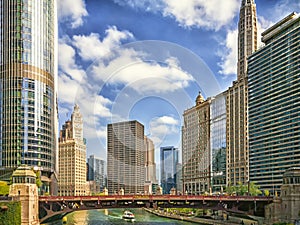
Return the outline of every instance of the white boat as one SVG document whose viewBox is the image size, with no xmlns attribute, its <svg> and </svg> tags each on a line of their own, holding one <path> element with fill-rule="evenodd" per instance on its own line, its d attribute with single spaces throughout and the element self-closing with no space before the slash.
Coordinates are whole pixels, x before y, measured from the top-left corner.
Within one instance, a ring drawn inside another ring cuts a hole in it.
<svg viewBox="0 0 300 225">
<path fill-rule="evenodd" d="M 134 215 L 131 211 L 127 210 L 126 209 L 123 213 L 123 214 L 122 218 L 127 221 L 134 221 L 135 220 L 135 216 Z"/>
</svg>

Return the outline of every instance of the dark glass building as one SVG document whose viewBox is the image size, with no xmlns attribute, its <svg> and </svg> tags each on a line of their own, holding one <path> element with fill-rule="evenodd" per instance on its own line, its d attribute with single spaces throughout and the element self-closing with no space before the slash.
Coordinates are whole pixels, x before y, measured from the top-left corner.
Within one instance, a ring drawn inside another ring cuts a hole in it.
<svg viewBox="0 0 300 225">
<path fill-rule="evenodd" d="M 177 174 L 178 154 L 178 149 L 173 146 L 168 146 L 166 147 L 161 147 L 160 150 L 160 158 L 161 182 L 161 186 L 163 189 L 163 194 L 170 194 L 170 190 L 177 187 Z"/>
<path fill-rule="evenodd" d="M 300 59 L 300 19 L 299 15 L 292 13 L 262 33 L 262 40 L 266 45 L 250 56 L 248 63 L 249 93 L 249 119 L 250 181 L 255 181 L 263 189 L 268 190 L 272 193 L 279 192 L 282 184 L 282 177 L 285 171 L 291 167 L 295 166 L 299 166 L 300 160 Z"/>
<path fill-rule="evenodd" d="M 212 173 L 211 177 L 212 187 L 212 192 L 221 192 L 225 191 L 226 183 L 226 92 L 211 98 L 210 103 L 210 135 L 211 165 L 211 169 Z"/>
</svg>

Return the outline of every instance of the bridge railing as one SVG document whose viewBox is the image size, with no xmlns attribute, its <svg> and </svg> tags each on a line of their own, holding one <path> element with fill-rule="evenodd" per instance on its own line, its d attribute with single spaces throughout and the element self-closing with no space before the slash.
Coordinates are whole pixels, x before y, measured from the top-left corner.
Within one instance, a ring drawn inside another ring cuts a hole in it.
<svg viewBox="0 0 300 225">
<path fill-rule="evenodd" d="M 116 201 L 120 200 L 135 201 L 142 200 L 157 201 L 161 200 L 168 201 L 177 201 L 175 200 L 182 201 L 182 200 L 189 201 L 195 201 L 199 200 L 206 201 L 259 201 L 270 201 L 274 198 L 263 196 L 219 196 L 199 195 L 108 195 L 104 196 L 40 196 L 38 201 L 94 201 L 98 200 L 103 201 L 116 200 Z"/>
</svg>

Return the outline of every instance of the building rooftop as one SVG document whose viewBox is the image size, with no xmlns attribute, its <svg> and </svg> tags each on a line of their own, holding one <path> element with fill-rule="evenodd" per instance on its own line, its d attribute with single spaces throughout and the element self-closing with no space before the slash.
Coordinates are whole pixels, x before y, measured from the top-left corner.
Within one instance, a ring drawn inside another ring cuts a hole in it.
<svg viewBox="0 0 300 225">
<path fill-rule="evenodd" d="M 265 43 L 280 31 L 285 27 L 287 26 L 298 18 L 299 18 L 299 14 L 298 14 L 295 12 L 294 12 L 290 14 L 283 19 L 278 22 L 266 30 L 262 33 L 262 41 Z"/>
<path fill-rule="evenodd" d="M 19 167 L 13 172 L 12 177 L 36 177 L 36 174 L 34 172 L 29 166 L 26 165 L 22 165 Z"/>
</svg>

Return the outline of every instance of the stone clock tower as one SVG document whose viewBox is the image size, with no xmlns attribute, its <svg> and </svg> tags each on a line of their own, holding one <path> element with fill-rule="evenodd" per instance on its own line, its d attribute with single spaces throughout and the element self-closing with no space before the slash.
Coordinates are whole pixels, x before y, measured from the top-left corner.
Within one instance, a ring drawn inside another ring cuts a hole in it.
<svg viewBox="0 0 300 225">
<path fill-rule="evenodd" d="M 70 120 L 66 121 L 62 128 L 60 132 L 59 143 L 59 174 L 58 191 L 58 195 L 65 196 L 70 196 L 89 195 L 89 190 L 87 189 L 86 176 L 86 146 L 83 140 L 83 118 L 78 105 L 76 104 Z"/>
<path fill-rule="evenodd" d="M 79 106 L 76 104 L 75 104 L 73 113 L 72 114 L 71 118 L 72 124 L 72 128 L 73 138 L 77 140 L 78 141 L 83 141 L 83 119 L 79 109 Z"/>
</svg>

